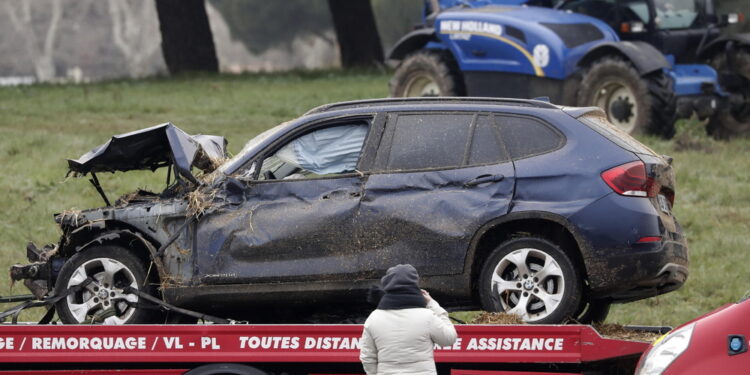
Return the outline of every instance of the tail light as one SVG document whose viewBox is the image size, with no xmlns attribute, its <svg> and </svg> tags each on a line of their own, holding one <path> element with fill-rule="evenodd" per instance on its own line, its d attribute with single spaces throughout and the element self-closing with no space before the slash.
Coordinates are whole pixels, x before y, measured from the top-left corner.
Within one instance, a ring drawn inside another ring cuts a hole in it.
<svg viewBox="0 0 750 375">
<path fill-rule="evenodd" d="M 620 195 L 643 197 L 655 197 L 659 189 L 658 185 L 654 179 L 646 175 L 646 171 L 644 163 L 640 161 L 635 161 L 612 168 L 601 173 L 601 177 L 607 185 Z"/>
</svg>

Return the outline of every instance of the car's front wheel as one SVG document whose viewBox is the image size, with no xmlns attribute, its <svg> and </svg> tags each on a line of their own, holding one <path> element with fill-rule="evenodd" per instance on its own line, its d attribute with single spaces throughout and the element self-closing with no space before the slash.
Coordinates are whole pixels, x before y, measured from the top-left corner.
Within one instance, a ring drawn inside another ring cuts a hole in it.
<svg viewBox="0 0 750 375">
<path fill-rule="evenodd" d="M 55 294 L 59 295 L 76 286 L 84 283 L 88 279 L 92 280 L 79 290 L 69 294 L 55 304 L 60 321 L 66 324 L 99 323 L 114 325 L 148 323 L 152 321 L 158 312 L 138 306 L 139 299 L 136 295 L 123 291 L 126 286 L 154 295 L 156 289 L 147 279 L 146 268 L 141 260 L 128 250 L 118 246 L 101 245 L 84 250 L 71 257 L 62 267 L 56 282 Z"/>
<path fill-rule="evenodd" d="M 523 237 L 509 240 L 503 243 L 492 252 L 481 270 L 479 283 L 481 304 L 485 310 L 518 315 L 525 322 L 539 324 L 552 324 L 563 323 L 577 312 L 582 296 L 582 281 L 571 260 L 559 246 L 545 239 L 534 237 Z"/>
</svg>

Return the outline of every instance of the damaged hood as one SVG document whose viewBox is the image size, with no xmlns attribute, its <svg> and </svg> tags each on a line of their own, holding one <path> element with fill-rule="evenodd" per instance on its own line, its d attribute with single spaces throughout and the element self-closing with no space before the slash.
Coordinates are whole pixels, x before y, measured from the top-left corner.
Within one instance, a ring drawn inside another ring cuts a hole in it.
<svg viewBox="0 0 750 375">
<path fill-rule="evenodd" d="M 138 170 L 155 170 L 162 167 L 174 164 L 178 173 L 182 176 L 195 184 L 199 184 L 196 178 L 191 174 L 191 167 L 194 166 L 206 172 L 212 171 L 226 159 L 226 143 L 225 137 L 208 135 L 189 135 L 171 123 L 167 123 L 128 133 L 113 136 L 108 142 L 93 149 L 76 160 L 68 159 L 69 172 L 78 175 L 84 175 L 91 172 L 108 172 Z"/>
</svg>

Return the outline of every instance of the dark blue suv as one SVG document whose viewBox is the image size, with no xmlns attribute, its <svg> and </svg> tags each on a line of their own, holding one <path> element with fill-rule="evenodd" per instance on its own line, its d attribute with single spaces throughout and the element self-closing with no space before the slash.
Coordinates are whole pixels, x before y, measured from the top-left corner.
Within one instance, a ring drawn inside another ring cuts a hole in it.
<svg viewBox="0 0 750 375">
<path fill-rule="evenodd" d="M 134 133 L 124 135 L 69 164 L 74 173 L 154 168 L 175 163 L 175 181 L 162 193 L 137 192 L 112 206 L 57 216 L 64 234 L 52 256 L 34 255 L 35 259 L 61 259 L 62 269 L 36 273 L 34 279 L 61 293 L 88 278 L 95 282 L 57 303 L 64 322 L 80 322 L 113 306 L 108 323 L 144 322 L 149 314 L 140 310 L 136 296 L 123 293 L 124 286 L 140 288 L 178 306 L 250 320 L 254 312 L 329 311 L 364 305 L 365 291 L 394 264 L 410 263 L 420 271 L 422 286 L 448 307 L 510 312 L 535 323 L 603 320 L 611 303 L 633 301 L 678 289 L 687 279 L 687 241 L 671 210 L 675 195 L 671 158 L 656 153 L 608 123 L 600 108 L 563 108 L 543 101 L 479 98 L 374 99 L 325 105 L 265 132 L 250 141 L 241 152 L 201 178 L 192 177 L 186 161 L 207 154 L 198 141 L 192 153 L 180 148 L 190 142 L 173 142 L 180 135 L 169 124 L 165 138 Z M 130 155 L 106 151 L 119 144 L 124 151 L 148 142 L 164 143 Z M 111 293 L 111 300 L 97 299 L 101 289 Z"/>
</svg>

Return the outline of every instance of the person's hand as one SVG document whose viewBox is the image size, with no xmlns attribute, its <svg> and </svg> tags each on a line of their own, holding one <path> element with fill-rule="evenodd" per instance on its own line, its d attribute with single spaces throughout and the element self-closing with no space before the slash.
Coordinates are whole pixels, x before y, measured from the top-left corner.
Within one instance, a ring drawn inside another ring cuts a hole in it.
<svg viewBox="0 0 750 375">
<path fill-rule="evenodd" d="M 428 303 L 433 300 L 428 291 L 424 290 L 425 289 L 420 289 L 422 294 L 426 301 Z"/>
</svg>

